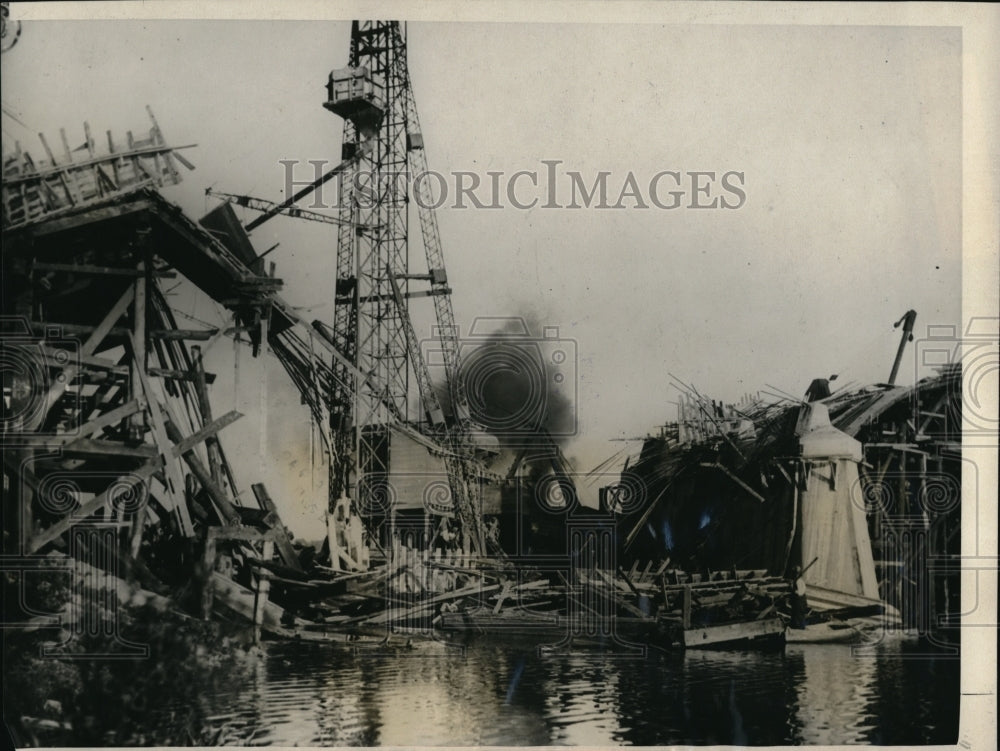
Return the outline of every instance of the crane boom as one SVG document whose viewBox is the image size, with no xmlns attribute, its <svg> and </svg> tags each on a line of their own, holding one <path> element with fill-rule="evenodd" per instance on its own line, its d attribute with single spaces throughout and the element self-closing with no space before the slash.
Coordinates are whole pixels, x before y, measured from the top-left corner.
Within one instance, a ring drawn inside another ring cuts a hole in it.
<svg viewBox="0 0 1000 751">
<path fill-rule="evenodd" d="M 485 553 L 485 536 L 482 520 L 476 508 L 474 491 L 476 483 L 470 457 L 468 453 L 468 443 L 464 441 L 458 426 L 449 426 L 445 420 L 438 397 L 434 389 L 409 314 L 405 313 L 401 316 L 412 365 L 414 369 L 422 402 L 428 418 L 445 447 L 444 459 L 455 510 L 462 523 L 462 528 L 475 552 Z M 390 267 L 386 271 L 396 304 L 402 310 L 405 303 L 401 290 Z"/>
<path fill-rule="evenodd" d="M 284 212 L 291 207 L 298 201 L 309 195 L 318 188 L 335 177 L 356 165 L 370 150 L 370 144 L 362 140 L 354 154 L 340 163 L 286 200 L 269 208 L 262 215 L 245 226 L 245 231 L 250 232 L 275 216 Z"/>
<path fill-rule="evenodd" d="M 417 181 L 413 188 L 419 194 L 417 199 L 419 221 L 432 290 L 448 290 L 434 297 L 434 303 L 437 331 L 451 404 L 457 422 L 468 432 L 469 414 L 468 399 L 459 373 L 459 337 L 445 267 L 443 250 L 435 212 L 431 207 L 435 205 L 431 196 L 429 180 Z M 408 141 L 410 156 L 413 163 L 413 175 L 428 174 L 428 167 L 418 115 L 407 72 L 405 89 L 408 93 L 407 106 L 409 126 Z"/>
<path fill-rule="evenodd" d="M 269 200 L 245 195 L 238 195 L 207 188 L 205 194 L 218 198 L 235 205 L 264 213 L 274 212 L 272 216 L 279 214 L 295 218 L 339 225 L 345 221 L 339 217 L 335 217 L 322 214 L 290 205 L 283 206 Z"/>
</svg>

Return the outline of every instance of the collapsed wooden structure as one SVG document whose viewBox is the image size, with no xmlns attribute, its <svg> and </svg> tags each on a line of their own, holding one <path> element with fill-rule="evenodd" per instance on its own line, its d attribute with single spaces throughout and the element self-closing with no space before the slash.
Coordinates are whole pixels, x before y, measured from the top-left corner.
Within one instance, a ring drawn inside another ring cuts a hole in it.
<svg viewBox="0 0 1000 751">
<path fill-rule="evenodd" d="M 208 394 L 215 375 L 204 370 L 202 351 L 225 335 L 246 336 L 257 356 L 271 353 L 280 360 L 311 411 L 330 452 L 328 397 L 336 385 L 376 395 L 383 390 L 341 357 L 322 324 L 307 325 L 278 295 L 282 282 L 265 268 L 229 206 L 224 204 L 196 223 L 155 189 L 180 180 L 173 160 L 192 166 L 167 146 L 155 121 L 147 139 L 128 138 L 129 149 L 98 154 L 87 127 L 85 147 L 37 163 L 24 151 L 5 164 L 3 196 L 5 309 L 2 324 L 4 411 L 4 552 L 11 567 L 26 566 L 56 552 L 101 563 L 109 580 L 124 576 L 196 613 L 237 618 L 273 635 L 357 644 L 358 638 L 373 637 L 383 644 L 394 630 L 428 635 L 437 628 L 463 631 L 449 616 L 464 615 L 485 605 L 509 627 L 520 610 L 542 608 L 556 624 L 592 622 L 595 611 L 585 604 L 599 591 L 604 619 L 627 618 L 650 628 L 674 609 L 682 627 L 697 608 L 696 599 L 675 600 L 665 588 L 652 593 L 663 605 L 639 611 L 635 602 L 649 572 L 634 572 L 626 592 L 595 568 L 587 577 L 566 564 L 560 572 L 518 571 L 507 561 L 464 556 L 446 546 L 410 548 L 396 537 L 388 550 L 360 551 L 343 527 L 331 528 L 326 552 L 294 546 L 264 485 L 236 478 L 222 446 L 226 428 L 241 419 L 239 412 L 216 413 Z M 180 327 L 161 284 L 181 278 L 232 313 L 233 329 Z M 388 426 L 415 445 L 434 447 L 400 418 Z M 351 382 L 335 384 L 335 370 Z"/>
<path fill-rule="evenodd" d="M 929 554 L 952 555 L 959 547 L 961 373 L 955 366 L 910 388 L 883 385 L 823 397 L 819 425 L 802 427 L 803 408 L 748 399 L 738 406 L 712 403 L 692 390 L 683 401 L 679 420 L 645 443 L 640 460 L 605 494 L 601 511 L 582 508 L 568 479 L 566 504 L 542 514 L 555 529 L 535 535 L 540 550 L 511 548 L 497 557 L 463 555 L 427 527 L 426 515 L 391 514 L 393 529 L 384 546 L 359 524 L 358 510 L 344 498 L 331 505 L 323 551 L 294 545 L 265 486 L 235 477 L 221 440 L 240 414 L 213 411 L 201 349 L 228 335 L 247 338 L 256 356 L 277 356 L 308 407 L 332 464 L 344 447 L 330 435 L 332 395 L 348 393 L 376 404 L 386 389 L 337 350 L 329 326 L 305 322 L 280 296 L 281 283 L 257 253 L 228 203 L 195 222 L 157 192 L 180 179 L 176 164 L 193 167 L 166 144 L 155 119 L 146 139 L 127 138 L 129 148 L 99 153 L 88 129 L 84 146 L 64 153 L 36 163 L 21 149 L 4 164 L 4 314 L 2 329 L 4 368 L 4 551 L 15 566 L 56 550 L 88 554 L 196 613 L 236 617 L 274 635 L 358 644 L 358 639 L 457 632 L 568 634 L 578 639 L 692 646 L 781 638 L 788 615 L 790 564 L 815 550 L 823 562 L 811 573 L 812 601 L 819 604 L 834 573 L 877 567 L 878 581 L 862 576 L 854 600 L 832 589 L 822 611 L 871 615 L 872 601 L 887 601 L 918 625 L 957 607 L 957 580 L 928 577 Z M 232 314 L 233 328 L 180 328 L 161 284 L 180 277 Z M 814 540 L 803 532 L 803 508 L 829 507 L 839 476 L 859 505 L 852 522 Z M 378 428 L 406 439 L 399 444 L 439 455 L 442 449 L 384 403 L 389 422 Z M 637 477 L 646 502 L 636 507 L 620 495 Z M 870 557 L 838 560 L 834 546 L 851 534 L 851 550 Z M 519 541 L 534 509 L 517 506 L 513 527 Z M 563 484 L 565 469 L 555 457 L 541 479 Z M 829 448 L 827 427 L 848 440 L 837 452 Z M 804 449 L 807 428 L 823 448 L 810 457 Z M 505 484 L 518 491 L 524 481 L 509 474 Z M 928 587 L 941 595 L 925 608 Z"/>
<path fill-rule="evenodd" d="M 117 151 L 109 133 L 107 154 L 97 154 L 87 126 L 85 146 L 70 151 L 63 131 L 64 157 L 57 160 L 42 138 L 49 159 L 38 163 L 22 150 L 4 164 L 3 203 L 4 282 L 3 355 L 5 360 L 3 437 L 5 486 L 12 491 L 4 494 L 4 553 L 14 556 L 34 557 L 68 545 L 99 546 L 116 573 L 131 572 L 147 587 L 183 583 L 197 570 L 190 565 L 196 549 L 203 549 L 202 579 L 209 581 L 216 564 L 212 550 L 238 548 L 247 559 L 270 560 L 272 551 L 285 567 L 302 570 L 267 489 L 254 483 L 251 497 L 235 479 L 219 435 L 242 416 L 237 412 L 214 415 L 207 388 L 215 376 L 204 371 L 199 343 L 209 346 L 226 332 L 211 328 L 179 328 L 160 282 L 180 276 L 233 312 L 235 330 L 247 331 L 256 348 L 272 339 L 279 347 L 298 341 L 286 329 L 303 325 L 277 296 L 281 280 L 257 272 L 204 227 L 190 220 L 155 189 L 179 181 L 175 161 L 194 167 L 166 144 L 155 120 L 146 140 L 128 135 L 128 149 Z M 112 534 L 66 536 L 72 529 L 110 529 Z M 258 593 L 266 594 L 266 579 L 253 577 Z"/>
<path fill-rule="evenodd" d="M 908 387 L 882 384 L 830 393 L 826 380 L 808 402 L 784 398 L 770 404 L 754 397 L 729 405 L 712 401 L 685 384 L 677 420 L 645 440 L 639 457 L 627 472 L 651 494 L 655 502 L 626 516 L 619 540 L 623 556 L 641 561 L 669 554 L 675 564 L 691 570 L 760 566 L 773 575 L 791 576 L 795 566 L 812 567 L 805 575 L 815 619 L 825 619 L 824 612 L 869 614 L 878 601 L 886 604 L 908 630 L 952 644 L 957 636 L 941 624 L 953 623 L 958 611 L 958 570 L 950 563 L 960 554 L 961 510 L 962 369 L 953 338 L 937 343 L 954 361 Z"/>
</svg>

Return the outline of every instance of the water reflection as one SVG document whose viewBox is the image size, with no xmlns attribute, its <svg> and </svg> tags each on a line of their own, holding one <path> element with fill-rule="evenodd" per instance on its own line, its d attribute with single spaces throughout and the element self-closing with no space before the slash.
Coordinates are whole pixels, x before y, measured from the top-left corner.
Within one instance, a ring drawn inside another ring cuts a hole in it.
<svg viewBox="0 0 1000 751">
<path fill-rule="evenodd" d="M 786 648 L 789 655 L 802 661 L 803 679 L 797 682 L 798 716 L 801 722 L 801 736 L 804 743 L 825 745 L 863 743 L 867 741 L 875 724 L 869 709 L 874 694 L 877 664 L 874 659 L 853 657 L 849 645 L 791 645 Z"/>
<path fill-rule="evenodd" d="M 436 645 L 407 657 L 346 654 L 329 647 L 298 644 L 271 644 L 255 676 L 225 695 L 202 697 L 212 705 L 212 722 L 238 728 L 247 745 L 659 745 L 680 744 L 761 745 L 875 743 L 954 743 L 957 739 L 959 663 L 955 660 L 904 660 L 904 647 L 884 647 L 877 658 L 856 659 L 845 645 L 799 645 L 772 652 L 720 652 L 652 653 L 639 658 L 585 651 L 539 656 L 531 645 L 515 643 L 470 644 L 464 652 Z"/>
</svg>

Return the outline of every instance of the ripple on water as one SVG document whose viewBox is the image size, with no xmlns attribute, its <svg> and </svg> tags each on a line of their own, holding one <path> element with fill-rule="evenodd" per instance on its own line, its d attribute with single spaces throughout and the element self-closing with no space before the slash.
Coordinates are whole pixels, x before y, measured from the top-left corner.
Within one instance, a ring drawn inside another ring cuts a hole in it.
<svg viewBox="0 0 1000 751">
<path fill-rule="evenodd" d="M 194 686 L 191 698 L 205 703 L 211 727 L 225 727 L 249 745 L 624 745 L 721 744 L 757 745 L 878 743 L 890 745 L 957 742 L 958 661 L 902 660 L 899 648 L 886 648 L 875 658 L 859 659 L 839 645 L 797 645 L 769 653 L 714 652 L 654 653 L 638 660 L 590 652 L 541 656 L 517 644 L 474 644 L 464 652 L 436 650 L 436 654 L 414 657 L 351 655 L 325 645 L 269 644 L 262 665 L 246 682 L 228 691 L 202 696 Z"/>
</svg>

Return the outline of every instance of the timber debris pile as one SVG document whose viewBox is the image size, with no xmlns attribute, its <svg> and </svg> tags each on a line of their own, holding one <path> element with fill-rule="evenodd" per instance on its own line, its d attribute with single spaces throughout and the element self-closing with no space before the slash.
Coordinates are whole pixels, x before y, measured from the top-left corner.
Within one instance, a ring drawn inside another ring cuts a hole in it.
<svg viewBox="0 0 1000 751">
<path fill-rule="evenodd" d="M 121 579 L 189 614 L 243 624 L 257 637 L 326 641 L 358 648 L 487 635 L 538 636 L 539 642 L 677 648 L 855 637 L 858 623 L 914 625 L 957 607 L 957 574 L 929 581 L 927 552 L 958 553 L 961 513 L 953 499 L 961 476 L 961 373 L 956 365 L 910 387 L 894 386 L 899 355 L 888 383 L 831 393 L 828 379 L 817 379 L 804 396 L 721 404 L 683 383 L 678 419 L 642 441 L 641 454 L 600 490 L 600 508 L 582 505 L 575 473 L 543 414 L 511 427 L 477 405 L 463 370 L 442 245 L 430 199 L 417 202 L 426 268 L 411 268 L 406 199 L 394 184 L 375 204 L 344 200 L 338 215 L 312 215 L 294 204 L 324 182 L 355 171 L 426 170 L 426 158 L 406 62 L 406 40 L 400 23 L 354 22 L 349 65 L 330 74 L 324 107 L 344 120 L 343 162 L 282 204 L 215 191 L 220 204 L 197 221 L 162 196 L 193 164 L 166 141 L 155 118 L 140 136 L 96 138 L 85 123 L 79 149 L 60 130 L 61 151 L 41 137 L 41 159 L 18 146 L 3 162 L 4 380 L 4 550 L 9 570 L 23 573 L 43 560 L 89 561 L 113 587 Z M 277 357 L 313 418 L 329 466 L 327 514 L 316 545 L 294 540 L 279 516 L 285 502 L 255 477 L 236 477 L 224 446 L 242 415 L 213 406 L 209 387 L 222 376 L 205 371 L 203 351 L 233 336 L 257 357 Z M 337 236 L 334 321 L 306 321 L 282 296 L 283 283 L 250 238 L 252 230 L 279 214 L 335 225 Z M 232 328 L 182 328 L 163 285 L 182 280 L 228 311 Z M 430 298 L 437 324 L 441 377 L 434 379 L 409 315 L 418 298 Z M 807 586 L 808 608 L 798 629 L 790 629 L 799 579 Z M 918 593 L 934 590 L 932 614 L 913 604 Z M 420 392 L 420 415 L 410 409 L 410 383 Z M 233 205 L 260 213 L 243 225 Z"/>
</svg>

